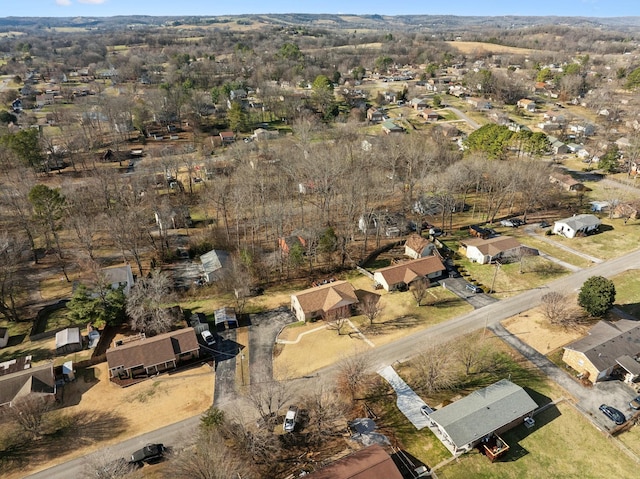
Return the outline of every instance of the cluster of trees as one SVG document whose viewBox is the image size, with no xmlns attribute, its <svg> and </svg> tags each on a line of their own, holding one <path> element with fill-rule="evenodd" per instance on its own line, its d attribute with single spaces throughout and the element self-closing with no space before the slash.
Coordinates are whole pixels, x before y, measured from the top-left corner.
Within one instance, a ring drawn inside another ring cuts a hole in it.
<svg viewBox="0 0 640 479">
<path fill-rule="evenodd" d="M 534 157 L 541 155 L 549 151 L 550 146 L 546 134 L 539 132 L 532 132 L 529 130 L 521 130 L 517 132 L 510 130 L 507 126 L 489 123 L 481 127 L 470 134 L 466 140 L 466 146 L 472 151 L 484 152 L 489 158 L 496 159 L 504 159 L 510 154 L 520 156 L 524 155 Z"/>
</svg>

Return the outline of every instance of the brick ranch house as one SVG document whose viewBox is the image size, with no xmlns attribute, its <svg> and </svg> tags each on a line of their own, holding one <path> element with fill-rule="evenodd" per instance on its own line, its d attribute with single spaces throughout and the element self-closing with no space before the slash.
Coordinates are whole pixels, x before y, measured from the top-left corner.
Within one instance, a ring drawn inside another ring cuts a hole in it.
<svg viewBox="0 0 640 479">
<path fill-rule="evenodd" d="M 343 315 L 350 316 L 351 308 L 359 302 L 353 286 L 348 281 L 337 281 L 331 283 L 306 289 L 291 296 L 291 309 L 299 321 L 307 321 L 322 318 L 329 314 L 338 316 Z"/>
<path fill-rule="evenodd" d="M 108 349 L 106 354 L 110 378 L 131 379 L 145 377 L 162 372 L 175 369 L 183 362 L 198 358 L 200 347 L 194 329 L 190 327 L 150 337 L 145 337 L 118 345 Z"/>
</svg>

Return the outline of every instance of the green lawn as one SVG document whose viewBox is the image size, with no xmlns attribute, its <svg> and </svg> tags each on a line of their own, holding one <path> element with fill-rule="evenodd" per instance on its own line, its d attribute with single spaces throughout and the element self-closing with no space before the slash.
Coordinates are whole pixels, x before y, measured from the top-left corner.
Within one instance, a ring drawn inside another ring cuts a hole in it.
<svg viewBox="0 0 640 479">
<path fill-rule="evenodd" d="M 525 234 L 518 238 L 521 243 L 541 251 L 553 257 L 570 264 L 578 267 L 585 268 L 591 264 L 588 260 L 557 247 L 538 238 L 529 236 Z"/>
<path fill-rule="evenodd" d="M 628 313 L 640 318 L 640 275 L 638 270 L 629 270 L 613 278 L 616 289 L 616 305 Z"/>
<path fill-rule="evenodd" d="M 521 425 L 501 436 L 510 446 L 510 450 L 501 462 L 491 463 L 486 457 L 475 452 L 463 456 L 458 460 L 436 471 L 439 479 L 477 479 L 568 478 L 593 479 L 612 478 L 623 479 L 637 476 L 637 464 L 620 450 L 570 405 L 562 403 L 555 407 L 551 407 L 535 417 L 536 425 L 531 431 Z"/>
</svg>

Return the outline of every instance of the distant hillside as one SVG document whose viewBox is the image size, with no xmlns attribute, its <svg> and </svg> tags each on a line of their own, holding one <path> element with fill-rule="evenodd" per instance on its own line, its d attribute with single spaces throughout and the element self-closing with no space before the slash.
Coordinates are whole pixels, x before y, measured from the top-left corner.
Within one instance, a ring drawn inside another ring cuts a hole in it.
<svg viewBox="0 0 640 479">
<path fill-rule="evenodd" d="M 39 28 L 63 28 L 118 29 L 123 27 L 175 25 L 211 25 L 241 22 L 252 22 L 282 26 L 291 25 L 322 28 L 349 29 L 366 29 L 420 31 L 427 30 L 450 31 L 468 28 L 502 28 L 506 29 L 545 25 L 587 26 L 596 28 L 611 27 L 620 30 L 637 30 L 640 26 L 640 17 L 614 17 L 610 18 L 542 16 L 538 17 L 524 16 L 505 16 L 491 17 L 440 15 L 409 15 L 391 16 L 371 14 L 366 15 L 307 14 L 298 13 L 294 14 L 259 14 L 216 17 L 208 16 L 143 16 L 85 17 L 0 17 L 0 30 L 15 30 Z"/>
</svg>

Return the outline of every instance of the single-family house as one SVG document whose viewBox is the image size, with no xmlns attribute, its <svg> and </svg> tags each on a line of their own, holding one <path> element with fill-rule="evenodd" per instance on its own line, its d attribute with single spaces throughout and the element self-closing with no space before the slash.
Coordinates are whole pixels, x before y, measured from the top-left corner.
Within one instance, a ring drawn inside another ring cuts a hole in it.
<svg viewBox="0 0 640 479">
<path fill-rule="evenodd" d="M 485 388 L 473 392 L 465 397 L 431 413 L 429 418 L 440 433 L 441 441 L 450 447 L 456 455 L 467 452 L 482 442 L 489 442 L 498 435 L 524 422 L 525 418 L 530 418 L 532 414 L 538 407 L 536 403 L 523 388 L 508 380 L 503 379 Z"/>
<path fill-rule="evenodd" d="M 411 106 L 416 110 L 422 110 L 428 107 L 428 103 L 425 99 L 419 98 L 414 98 L 410 100 L 410 101 Z"/>
<path fill-rule="evenodd" d="M 396 124 L 393 120 L 387 120 L 382 123 L 382 129 L 385 134 L 398 133 L 404 133 L 404 128 Z"/>
<path fill-rule="evenodd" d="M 608 210 L 612 204 L 608 201 L 596 200 L 594 201 L 590 201 L 589 203 L 591 206 L 591 211 L 596 212 L 604 212 Z"/>
<path fill-rule="evenodd" d="M 373 444 L 363 449 L 348 455 L 312 473 L 305 476 L 308 479 L 402 479 L 403 475 L 399 471 L 392 458 L 384 449 L 383 447 L 377 444 Z"/>
<path fill-rule="evenodd" d="M 440 117 L 438 113 L 432 110 L 428 109 L 422 111 L 422 115 L 425 120 L 430 121 L 437 121 Z"/>
<path fill-rule="evenodd" d="M 26 356 L 22 356 L 5 361 L 0 363 L 0 376 L 6 375 L 25 370 L 31 368 L 32 363 L 32 358 L 31 354 Z"/>
<path fill-rule="evenodd" d="M 573 124 L 569 125 L 570 131 L 578 135 L 589 136 L 593 135 L 595 132 L 595 125 L 588 123 L 583 123 L 579 124 Z"/>
<path fill-rule="evenodd" d="M 396 103 L 398 94 L 396 92 L 388 91 L 384 91 L 383 94 L 384 100 L 389 103 Z"/>
<path fill-rule="evenodd" d="M 285 255 L 289 255 L 292 248 L 299 248 L 303 253 L 306 249 L 306 240 L 302 236 L 296 235 L 289 235 L 291 236 L 282 237 L 278 238 L 278 245 L 281 252 Z"/>
<path fill-rule="evenodd" d="M 550 144 L 552 152 L 557 155 L 567 154 L 569 150 L 566 144 L 559 140 L 556 140 L 550 143 Z"/>
<path fill-rule="evenodd" d="M 535 101 L 528 99 L 519 99 L 517 103 L 517 107 L 523 109 L 528 112 L 535 112 L 536 106 Z"/>
<path fill-rule="evenodd" d="M 471 225 L 469 228 L 469 234 L 474 237 L 479 238 L 486 239 L 493 235 L 493 232 L 489 229 L 476 225 Z"/>
<path fill-rule="evenodd" d="M 581 182 L 575 179 L 569 174 L 564 174 L 558 171 L 554 171 L 554 172 L 550 174 L 550 182 L 558 185 L 567 191 L 571 191 L 575 192 L 580 191 L 585 191 L 585 186 Z"/>
<path fill-rule="evenodd" d="M 509 117 L 506 113 L 499 110 L 495 110 L 487 114 L 487 118 L 491 121 L 499 125 L 503 125 L 505 126 L 512 122 Z"/>
<path fill-rule="evenodd" d="M 469 104 L 477 110 L 489 110 L 493 107 L 490 101 L 481 98 L 475 97 L 467 97 L 466 101 Z"/>
<path fill-rule="evenodd" d="M 454 124 L 449 123 L 445 123 L 438 126 L 443 135 L 447 138 L 453 138 L 458 136 L 462 133 L 461 132 Z"/>
<path fill-rule="evenodd" d="M 514 238 L 507 236 L 498 236 L 486 239 L 480 238 L 474 238 L 462 240 L 461 244 L 465 251 L 465 256 L 472 261 L 481 264 L 489 264 L 494 261 L 508 258 L 517 255 L 522 248 L 526 248 L 533 255 L 538 254 L 537 250 L 527 248 Z"/>
<path fill-rule="evenodd" d="M 367 111 L 367 120 L 370 122 L 375 123 L 379 123 L 383 121 L 384 119 L 384 114 L 380 109 L 372 107 L 370 107 Z"/>
<path fill-rule="evenodd" d="M 389 266 L 378 270 L 374 272 L 374 282 L 387 291 L 392 291 L 408 287 L 413 281 L 422 278 L 435 279 L 441 276 L 446 269 L 442 262 L 438 256 L 428 256 L 425 257 Z"/>
<path fill-rule="evenodd" d="M 234 132 L 230 131 L 224 131 L 219 133 L 220 138 L 223 144 L 230 144 L 235 142 L 236 140 L 236 136 Z"/>
<path fill-rule="evenodd" d="M 588 234 L 597 231 L 601 223 L 600 219 L 591 214 L 579 214 L 572 217 L 556 221 L 553 228 L 553 233 L 564 236 L 568 238 L 573 238 L 579 234 Z"/>
<path fill-rule="evenodd" d="M 594 383 L 610 378 L 614 371 L 620 371 L 628 382 L 635 381 L 640 375 L 640 322 L 623 318 L 613 322 L 602 320 L 592 327 L 586 336 L 564 347 L 563 361 L 586 379 Z"/>
<path fill-rule="evenodd" d="M 194 329 L 189 327 L 151 337 L 140 336 L 137 340 L 126 342 L 108 349 L 106 355 L 110 378 L 133 379 L 152 375 L 177 368 L 182 362 L 198 358 L 200 347 Z"/>
<path fill-rule="evenodd" d="M 83 349 L 83 340 L 79 327 L 74 327 L 72 328 L 67 328 L 57 332 L 55 336 L 56 354 L 59 355 L 64 355 L 79 351 Z"/>
<path fill-rule="evenodd" d="M 125 295 L 129 294 L 134 284 L 134 279 L 131 266 L 130 264 L 123 264 L 125 265 L 107 267 L 101 269 L 100 273 L 104 282 L 108 285 L 110 285 L 112 289 L 116 289 L 120 287 L 120 285 L 124 285 L 123 291 Z"/>
<path fill-rule="evenodd" d="M 336 281 L 304 290 L 291 296 L 291 308 L 298 320 L 303 321 L 313 320 L 327 316 L 327 315 L 336 316 L 342 315 L 349 316 L 352 306 L 358 303 L 358 299 L 355 293 L 353 286 L 347 281 Z"/>
<path fill-rule="evenodd" d="M 230 256 L 228 252 L 221 250 L 212 250 L 200 256 L 201 265 L 202 263 L 203 277 L 207 283 L 211 283 L 220 279 L 226 275 L 229 268 Z"/>
<path fill-rule="evenodd" d="M 56 391 L 56 386 L 53 362 L 49 362 L 40 366 L 17 370 L 8 374 L 0 375 L 0 410 L 4 408 L 13 406 L 16 401 L 29 396 L 40 397 L 52 401 L 55 399 Z"/>
<path fill-rule="evenodd" d="M 6 347 L 9 341 L 9 329 L 1 326 L 0 331 L 0 348 L 2 348 Z"/>
<path fill-rule="evenodd" d="M 552 131 L 556 131 L 561 129 L 561 125 L 560 124 L 548 121 L 543 122 L 539 123 L 536 126 L 540 129 L 545 132 Z"/>
<path fill-rule="evenodd" d="M 436 250 L 435 244 L 420 235 L 414 233 L 408 237 L 405 243 L 405 255 L 413 259 L 416 259 L 433 255 Z"/>
<path fill-rule="evenodd" d="M 52 93 L 41 93 L 43 94 L 36 95 L 36 105 L 39 107 L 47 106 L 48 105 L 53 105 L 55 100 L 54 98 L 54 94 Z"/>
</svg>

